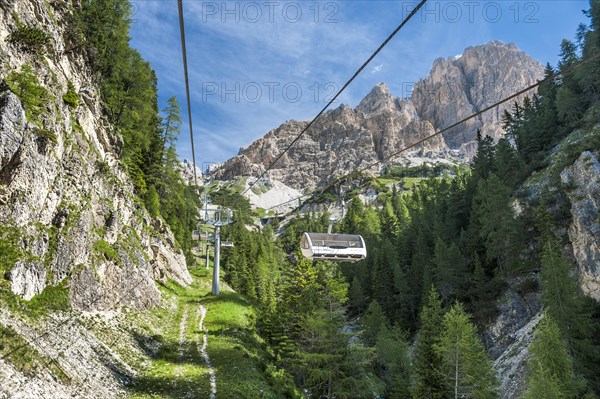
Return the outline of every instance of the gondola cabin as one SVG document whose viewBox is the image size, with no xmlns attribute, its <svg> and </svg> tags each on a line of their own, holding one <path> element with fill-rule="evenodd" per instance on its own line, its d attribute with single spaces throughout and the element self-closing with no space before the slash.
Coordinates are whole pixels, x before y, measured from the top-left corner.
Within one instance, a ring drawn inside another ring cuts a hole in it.
<svg viewBox="0 0 600 399">
<path fill-rule="evenodd" d="M 302 255 L 309 259 L 355 262 L 366 258 L 367 254 L 365 243 L 361 235 L 319 233 L 308 233 L 304 232 L 302 236 L 300 244 Z"/>
</svg>

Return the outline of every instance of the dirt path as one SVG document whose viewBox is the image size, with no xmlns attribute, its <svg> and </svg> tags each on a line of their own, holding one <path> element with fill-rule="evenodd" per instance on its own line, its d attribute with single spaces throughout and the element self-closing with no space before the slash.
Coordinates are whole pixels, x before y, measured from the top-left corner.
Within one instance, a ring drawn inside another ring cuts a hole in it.
<svg viewBox="0 0 600 399">
<path fill-rule="evenodd" d="M 200 305 L 199 310 L 200 317 L 199 322 L 199 331 L 203 332 L 203 340 L 201 345 L 199 339 L 199 333 L 196 337 L 196 342 L 199 354 L 201 355 L 205 362 L 210 376 L 210 382 L 211 390 L 209 399 L 216 399 L 216 395 L 217 391 L 216 383 L 217 377 L 209 356 L 207 351 L 208 345 L 208 329 L 204 329 L 203 323 L 206 316 L 207 310 L 203 305 Z"/>
<path fill-rule="evenodd" d="M 185 355 L 185 350 L 186 352 L 185 345 L 186 341 L 185 334 L 187 326 L 188 311 L 188 307 L 185 305 L 182 315 L 179 329 L 178 350 L 178 354 L 179 362 L 182 362 Z M 177 377 L 181 376 L 183 372 L 183 367 L 180 365 L 176 365 L 174 372 Z"/>
</svg>

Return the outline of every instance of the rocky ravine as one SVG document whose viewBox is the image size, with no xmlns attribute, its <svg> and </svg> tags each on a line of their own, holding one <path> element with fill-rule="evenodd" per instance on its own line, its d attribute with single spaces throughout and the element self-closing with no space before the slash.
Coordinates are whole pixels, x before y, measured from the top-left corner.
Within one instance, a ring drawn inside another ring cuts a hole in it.
<svg viewBox="0 0 600 399">
<path fill-rule="evenodd" d="M 326 184 L 332 177 L 341 175 L 355 169 L 361 169 L 394 153 L 517 91 L 534 83 L 543 76 L 543 66 L 513 45 L 494 41 L 484 45 L 467 48 L 462 56 L 436 60 L 429 75 L 415 84 L 411 100 L 394 98 L 385 84 L 380 83 L 354 108 L 344 105 L 323 115 L 269 172 L 271 177 L 297 189 L 307 189 Z M 499 122 L 502 112 L 513 104 L 507 104 L 445 134 L 428 141 L 404 158 L 409 161 L 416 158 L 437 162 L 457 156 L 469 159 L 475 152 L 474 141 L 477 129 L 497 139 L 503 135 Z M 230 159 L 216 173 L 216 178 L 229 179 L 239 176 L 255 175 L 263 171 L 306 126 L 308 122 L 288 121 L 254 142 L 240 154 Z M 379 171 L 377 166 L 372 172 Z"/>
</svg>

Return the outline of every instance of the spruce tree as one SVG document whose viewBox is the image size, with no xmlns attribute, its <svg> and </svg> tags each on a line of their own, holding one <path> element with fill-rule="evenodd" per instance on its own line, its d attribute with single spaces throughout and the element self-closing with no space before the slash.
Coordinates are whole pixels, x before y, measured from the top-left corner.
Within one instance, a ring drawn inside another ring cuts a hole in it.
<svg viewBox="0 0 600 399">
<path fill-rule="evenodd" d="M 349 295 L 349 305 L 352 310 L 356 313 L 362 313 L 365 309 L 367 301 L 363 291 L 361 282 L 358 276 L 354 275 L 350 286 Z"/>
<path fill-rule="evenodd" d="M 374 265 L 372 273 L 372 298 L 378 302 L 385 313 L 389 318 L 393 317 L 394 313 L 395 296 L 394 287 L 394 270 L 397 260 L 393 244 L 387 238 L 383 238 L 379 244 L 377 251 L 373 254 L 374 258 Z"/>
<path fill-rule="evenodd" d="M 415 399 L 442 399 L 448 397 L 444 380 L 441 373 L 440 367 L 442 363 L 442 357 L 434 348 L 442 332 L 443 314 L 442 304 L 439 295 L 433 286 L 430 289 L 426 302 L 420 314 L 420 327 L 417 334 L 413 360 L 415 376 L 412 391 L 412 397 Z"/>
<path fill-rule="evenodd" d="M 433 260 L 433 279 L 438 290 L 443 300 L 447 303 L 459 294 L 464 294 L 465 287 L 463 283 L 464 278 L 467 273 L 465 262 L 457 245 L 453 242 L 449 247 L 438 237 L 435 246 Z"/>
<path fill-rule="evenodd" d="M 331 399 L 336 398 L 370 398 L 381 389 L 381 383 L 367 370 L 371 360 L 371 351 L 357 344 L 349 344 L 349 335 L 340 329 L 344 322 L 343 309 L 332 309 L 334 310 L 320 309 L 302 319 L 300 335 L 295 356 L 297 360 L 298 374 L 307 390 L 315 397 Z"/>
<path fill-rule="evenodd" d="M 399 329 L 384 327 L 378 334 L 376 344 L 376 356 L 377 362 L 381 369 L 380 376 L 386 384 L 386 397 L 393 398 L 410 398 L 411 365 L 409 355 L 409 344 Z"/>
<path fill-rule="evenodd" d="M 365 328 L 363 335 L 366 346 L 374 346 L 377 340 L 379 334 L 387 325 L 387 319 L 381 307 L 377 301 L 373 300 L 362 318 L 362 323 Z"/>
</svg>

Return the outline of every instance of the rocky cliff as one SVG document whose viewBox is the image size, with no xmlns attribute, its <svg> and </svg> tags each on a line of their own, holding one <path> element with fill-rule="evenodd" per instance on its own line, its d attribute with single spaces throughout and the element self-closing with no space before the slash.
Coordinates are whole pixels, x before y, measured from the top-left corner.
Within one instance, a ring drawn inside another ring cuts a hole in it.
<svg viewBox="0 0 600 399">
<path fill-rule="evenodd" d="M 411 102 L 393 98 L 385 84 L 380 84 L 366 97 L 355 110 L 345 104 L 323 115 L 279 161 L 270 173 L 271 177 L 293 187 L 311 187 L 326 183 L 331 176 L 338 176 L 354 169 L 361 169 L 425 137 L 434 133 L 433 126 L 429 123 L 419 119 Z M 308 122 L 288 121 L 253 143 L 239 155 L 227 161 L 221 169 L 217 171 L 217 177 L 227 179 L 242 175 L 250 175 L 262 172 L 293 139 L 307 126 Z M 441 138 L 435 138 L 421 147 L 421 151 L 432 155 L 442 153 L 447 149 Z"/>
<path fill-rule="evenodd" d="M 495 40 L 485 45 L 466 48 L 461 55 L 445 59 L 441 58 L 436 59 L 428 76 L 415 84 L 411 99 L 420 117 L 431 122 L 436 129 L 442 129 L 509 96 L 530 85 L 543 77 L 543 66 L 512 44 L 504 44 Z M 475 140 L 477 129 L 481 129 L 482 134 L 490 136 L 497 140 L 502 137 L 503 132 L 500 126 L 500 119 L 504 109 L 512 107 L 512 102 L 499 107 L 444 133 L 444 139 L 450 148 L 460 148 Z"/>
<path fill-rule="evenodd" d="M 69 291 L 71 306 L 76 309 L 90 310 L 109 309 L 119 306 L 139 308 L 156 305 L 161 297 L 154 280 L 173 279 L 183 284 L 191 282 L 183 254 L 177 247 L 172 234 L 162 221 L 151 219 L 133 193 L 133 188 L 118 159 L 119 138 L 103 116 L 96 79 L 88 65 L 83 51 L 68 48 L 67 20 L 72 12 L 69 3 L 33 0 L 3 3 L 0 8 L 0 81 L 4 82 L 0 94 L 0 223 L 4 240 L 19 254 L 13 263 L 0 265 L 14 293 L 29 300 L 50 285 L 63 287 Z M 33 33 L 44 39 L 44 46 L 33 47 L 37 42 L 27 42 Z"/>
<path fill-rule="evenodd" d="M 568 194 L 571 204 L 571 223 L 568 229 L 568 233 L 577 267 L 577 271 L 583 293 L 595 299 L 600 302 L 600 169 L 599 152 L 584 151 L 575 162 L 561 173 L 561 180 L 563 184 L 571 185 L 572 189 Z M 595 134 L 600 135 L 598 129 Z"/>
<path fill-rule="evenodd" d="M 520 189 L 515 202 L 516 213 L 534 212 L 541 203 L 547 203 L 554 220 L 558 222 L 556 233 L 567 244 L 563 248 L 563 255 L 573 266 L 573 275 L 577 277 L 583 294 L 600 301 L 600 210 L 598 200 L 600 196 L 600 168 L 598 146 L 600 142 L 600 125 L 594 128 L 576 131 L 564 139 L 549 155 L 549 166 L 533 174 Z M 508 289 L 498 301 L 498 317 L 487 325 L 483 333 L 486 345 L 494 361 L 494 366 L 500 379 L 502 399 L 518 399 L 525 388 L 526 366 L 535 328 L 542 315 L 540 292 L 532 287 L 539 285 L 539 273 L 535 271 L 526 276 L 508 280 Z"/>
<path fill-rule="evenodd" d="M 461 56 L 436 60 L 429 75 L 415 84 L 411 100 L 394 98 L 385 84 L 380 83 L 354 108 L 344 105 L 323 115 L 284 156 L 270 171 L 271 177 L 295 188 L 304 189 L 325 184 L 333 176 L 338 176 L 382 160 L 394 153 L 511 94 L 536 82 L 543 74 L 542 66 L 515 46 L 494 41 L 485 45 L 467 48 Z M 422 162 L 423 158 L 432 162 L 455 157 L 470 158 L 474 152 L 474 141 L 477 129 L 497 139 L 503 135 L 498 122 L 503 111 L 510 103 L 466 124 L 429 141 L 404 156 L 405 161 Z M 306 126 L 308 122 L 288 121 L 254 142 L 237 156 L 229 160 L 216 173 L 217 178 L 228 179 L 238 176 L 254 175 L 263 171 Z M 372 172 L 379 171 L 377 166 Z"/>
</svg>

